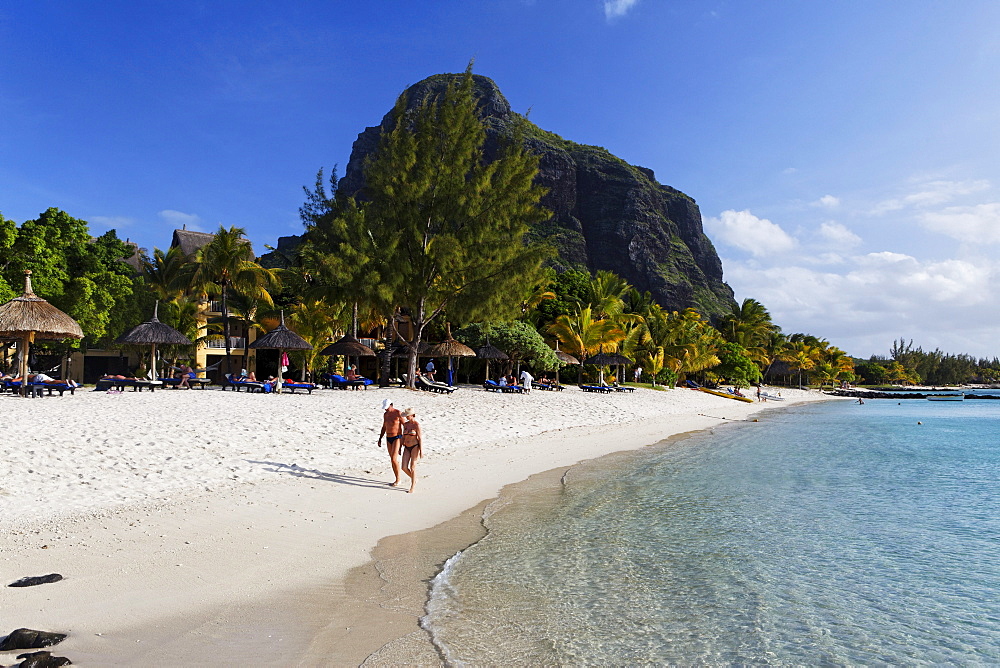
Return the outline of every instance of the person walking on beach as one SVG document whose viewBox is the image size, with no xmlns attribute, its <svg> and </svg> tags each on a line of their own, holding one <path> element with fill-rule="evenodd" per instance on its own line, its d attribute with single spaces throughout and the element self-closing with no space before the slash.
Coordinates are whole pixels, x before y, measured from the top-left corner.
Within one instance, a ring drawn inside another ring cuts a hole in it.
<svg viewBox="0 0 1000 668">
<path fill-rule="evenodd" d="M 642 368 L 641 366 L 637 366 L 634 371 L 634 382 L 637 383 L 639 382 L 642 372 Z"/>
<path fill-rule="evenodd" d="M 403 424 L 402 413 L 394 407 L 390 399 L 384 399 L 382 403 L 383 414 L 383 422 L 378 441 L 379 448 L 381 447 L 382 437 L 386 436 L 386 446 L 390 457 L 391 465 L 395 480 L 389 486 L 398 487 L 400 483 L 400 473 L 401 469 L 400 460 Z"/>
<path fill-rule="evenodd" d="M 521 370 L 520 378 L 522 386 L 526 392 L 530 392 L 532 388 L 533 377 L 527 369 Z"/>
<path fill-rule="evenodd" d="M 432 383 L 435 379 L 434 377 L 435 373 L 435 367 L 434 360 L 432 359 L 427 362 L 425 369 L 427 375 Z"/>
<path fill-rule="evenodd" d="M 405 421 L 403 425 L 402 440 L 402 469 L 411 479 L 411 484 L 408 493 L 414 493 L 416 479 L 415 466 L 422 456 L 422 435 L 421 428 L 413 408 L 408 408 L 401 414 Z"/>
</svg>

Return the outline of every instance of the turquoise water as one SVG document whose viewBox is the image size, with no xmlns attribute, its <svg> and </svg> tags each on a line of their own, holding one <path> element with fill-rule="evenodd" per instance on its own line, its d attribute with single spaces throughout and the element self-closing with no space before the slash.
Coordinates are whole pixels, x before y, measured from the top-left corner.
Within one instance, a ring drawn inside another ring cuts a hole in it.
<svg viewBox="0 0 1000 668">
<path fill-rule="evenodd" d="M 860 664 L 997 664 L 1000 655 L 1000 402 L 871 401 L 865 403 L 832 402 L 767 413 L 759 423 L 736 423 L 675 443 L 577 466 L 558 484 L 498 501 L 487 519 L 489 533 L 483 540 L 452 558 L 435 581 L 423 624 L 449 664 Z"/>
</svg>

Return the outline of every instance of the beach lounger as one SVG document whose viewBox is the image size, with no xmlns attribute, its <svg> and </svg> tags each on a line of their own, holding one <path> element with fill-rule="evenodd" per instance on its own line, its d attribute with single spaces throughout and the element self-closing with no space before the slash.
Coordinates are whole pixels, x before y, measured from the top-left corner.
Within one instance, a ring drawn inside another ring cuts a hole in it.
<svg viewBox="0 0 1000 668">
<path fill-rule="evenodd" d="M 416 383 L 417 388 L 425 391 L 429 391 L 437 393 L 445 393 L 450 394 L 454 392 L 456 388 L 443 383 L 431 382 L 427 380 L 422 376 L 417 376 Z"/>
<path fill-rule="evenodd" d="M 158 387 L 162 387 L 163 383 L 158 381 L 131 379 L 103 378 L 98 380 L 95 387 L 95 391 L 115 389 L 121 392 L 127 387 L 131 387 L 133 392 L 145 390 L 152 392 Z"/>
<path fill-rule="evenodd" d="M 260 392 L 264 391 L 265 383 L 254 381 L 233 381 L 229 379 L 225 379 L 222 385 L 223 392 L 228 387 L 237 392 L 244 388 L 247 392 Z"/>
<path fill-rule="evenodd" d="M 199 387 L 204 390 L 212 381 L 206 378 L 188 378 L 188 383 L 191 388 Z M 176 388 L 180 385 L 182 379 L 174 378 L 159 378 L 159 381 L 165 386 Z"/>
<path fill-rule="evenodd" d="M 533 389 L 539 389 L 547 391 L 561 391 L 565 389 L 565 387 L 559 384 L 553 383 L 537 383 L 537 382 L 533 384 Z"/>
<path fill-rule="evenodd" d="M 503 388 L 495 381 L 487 379 L 483 384 L 483 388 L 488 391 L 501 392 Z"/>
<path fill-rule="evenodd" d="M 604 386 L 588 385 L 581 385 L 580 389 L 586 392 L 608 393 L 612 393 L 614 391 L 612 388 Z"/>
<path fill-rule="evenodd" d="M 615 383 L 610 386 L 613 390 L 620 392 L 634 392 L 636 388 L 632 387 L 619 385 L 618 383 Z"/>
<path fill-rule="evenodd" d="M 65 391 L 70 391 L 71 395 L 74 395 L 77 385 L 71 385 L 64 382 L 58 383 L 33 383 L 32 386 L 43 390 L 47 390 L 48 395 L 51 396 L 54 391 L 59 391 L 59 396 L 63 396 Z"/>
<path fill-rule="evenodd" d="M 372 384 L 372 381 L 368 379 L 360 379 L 353 381 L 348 380 L 346 377 L 336 374 L 329 374 L 328 378 L 331 389 L 343 389 L 345 390 L 349 388 L 355 390 L 359 388 L 367 389 L 367 385 Z"/>
<path fill-rule="evenodd" d="M 310 394 L 315 389 L 319 389 L 318 385 L 312 383 L 292 382 L 282 382 L 282 391 L 287 390 L 294 394 L 298 390 L 305 390 Z"/>
</svg>

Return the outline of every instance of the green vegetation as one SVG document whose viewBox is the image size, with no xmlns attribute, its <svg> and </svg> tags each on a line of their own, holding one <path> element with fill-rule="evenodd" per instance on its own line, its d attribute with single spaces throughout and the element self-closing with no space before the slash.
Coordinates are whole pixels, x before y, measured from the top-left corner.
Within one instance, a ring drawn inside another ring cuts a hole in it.
<svg viewBox="0 0 1000 668">
<path fill-rule="evenodd" d="M 553 253 L 548 246 L 524 242 L 531 225 L 549 217 L 538 204 L 545 191 L 534 183 L 539 161 L 516 136 L 491 163 L 483 162 L 486 128 L 475 112 L 474 82 L 470 68 L 460 80 L 449 79 L 447 89 L 439 96 L 421 100 L 413 107 L 403 94 L 393 110 L 394 126 L 383 133 L 378 150 L 366 161 L 364 202 L 345 197 L 335 202 L 328 215 L 319 215 L 307 234 L 305 256 L 313 276 L 385 313 L 404 311 L 412 325 L 409 373 L 411 385 L 416 374 L 416 349 L 423 340 L 426 326 L 446 312 L 450 319 L 465 322 L 513 314 L 512 309 L 543 276 L 542 262 Z"/>
</svg>

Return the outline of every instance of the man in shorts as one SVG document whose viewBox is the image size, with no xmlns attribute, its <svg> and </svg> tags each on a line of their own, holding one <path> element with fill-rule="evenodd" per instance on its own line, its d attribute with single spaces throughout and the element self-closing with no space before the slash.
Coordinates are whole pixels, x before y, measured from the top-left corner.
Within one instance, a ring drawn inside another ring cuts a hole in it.
<svg viewBox="0 0 1000 668">
<path fill-rule="evenodd" d="M 379 448 L 381 447 L 382 437 L 386 436 L 386 443 L 395 479 L 395 481 L 389 485 L 395 487 L 400 485 L 400 459 L 402 448 L 402 430 L 404 422 L 400 411 L 393 406 L 391 400 L 385 398 L 382 403 L 383 414 L 383 423 L 378 441 Z"/>
</svg>

